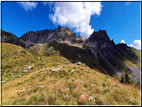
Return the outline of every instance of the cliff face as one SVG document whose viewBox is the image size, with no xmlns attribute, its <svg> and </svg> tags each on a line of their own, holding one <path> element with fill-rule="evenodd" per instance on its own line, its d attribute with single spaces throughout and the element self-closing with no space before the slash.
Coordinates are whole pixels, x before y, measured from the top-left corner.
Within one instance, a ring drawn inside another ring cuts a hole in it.
<svg viewBox="0 0 142 107">
<path fill-rule="evenodd" d="M 84 45 L 88 45 L 91 49 L 91 47 L 99 50 L 102 55 L 107 61 L 111 63 L 115 61 L 113 61 L 114 51 L 114 47 L 115 45 L 113 41 L 110 41 L 109 37 L 108 36 L 106 31 L 104 30 L 100 30 L 97 32 L 94 31 L 92 35 L 86 40 L 86 44 Z"/>
<path fill-rule="evenodd" d="M 31 51 L 36 53 L 42 50 L 43 55 L 50 55 L 55 53 L 50 52 L 50 47 L 52 47 L 54 51 L 59 51 L 60 55 L 65 57 L 74 63 L 78 61 L 80 61 L 84 63 L 91 68 L 97 68 L 101 72 L 112 76 L 117 75 L 120 77 L 127 67 L 130 72 L 130 74 L 132 78 L 135 82 L 136 83 L 140 82 L 139 76 L 140 74 L 140 58 L 135 49 L 129 47 L 125 44 L 117 44 L 116 46 L 112 39 L 111 41 L 106 31 L 104 30 L 100 30 L 97 32 L 93 32 L 88 39 L 84 39 L 80 36 L 77 37 L 75 33 L 73 33 L 70 29 L 66 27 L 64 28 L 60 26 L 58 26 L 58 28 L 53 30 L 49 30 L 47 29 L 40 31 L 35 32 L 31 31 L 26 33 L 19 38 L 18 39 L 15 35 L 8 33 L 4 33 L 6 32 L 2 31 L 2 42 L 6 42 L 18 45 L 30 50 Z M 38 49 L 36 46 L 39 44 Z M 136 74 L 135 70 L 136 71 L 138 72 Z M 133 74 L 134 75 L 136 76 L 134 78 Z"/>
<path fill-rule="evenodd" d="M 9 43 L 14 44 L 20 46 L 24 48 L 26 48 L 26 46 L 25 42 L 14 35 L 14 34 L 1 30 L 1 42 L 4 43 Z"/>
<path fill-rule="evenodd" d="M 40 31 L 35 32 L 31 31 L 27 33 L 26 33 L 19 38 L 25 41 L 29 40 L 30 41 L 36 43 L 44 43 L 54 41 L 66 41 L 64 40 L 72 41 L 77 39 L 75 38 L 77 38 L 75 33 L 74 33 L 68 28 L 67 27 L 63 28 L 60 26 L 57 27 L 59 28 L 52 30 L 48 30 L 48 29 Z"/>
<path fill-rule="evenodd" d="M 106 70 L 106 74 L 107 73 L 110 75 L 114 73 L 116 73 L 121 75 L 123 71 L 124 72 L 125 72 L 125 68 L 129 69 L 130 75 L 134 81 L 136 83 L 140 82 L 140 78 L 137 73 L 139 72 L 139 75 L 140 75 L 140 66 L 136 66 L 137 64 L 139 65 L 140 63 L 140 59 L 137 54 L 136 56 L 136 51 L 139 51 L 133 48 L 129 47 L 125 44 L 124 43 L 120 43 L 116 45 L 115 44 L 113 41 L 114 40 L 110 40 L 108 34 L 107 36 L 107 32 L 104 30 L 100 30 L 97 32 L 94 31 L 92 35 L 87 39 L 84 45 L 84 47 L 86 47 L 90 49 L 95 56 L 99 64 L 103 67 L 104 71 Z M 131 63 L 131 65 L 127 64 L 130 63 Z M 134 76 L 135 74 L 135 78 Z M 140 51 L 139 52 L 140 54 Z"/>
</svg>

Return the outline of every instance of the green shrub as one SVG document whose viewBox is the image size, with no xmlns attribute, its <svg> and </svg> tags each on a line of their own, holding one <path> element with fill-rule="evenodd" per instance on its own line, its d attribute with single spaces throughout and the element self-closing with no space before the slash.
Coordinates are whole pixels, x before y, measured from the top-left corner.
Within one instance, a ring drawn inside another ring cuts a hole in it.
<svg viewBox="0 0 142 107">
<path fill-rule="evenodd" d="M 25 54 L 26 54 L 26 52 L 22 50 L 22 51 L 19 52 Z"/>
<path fill-rule="evenodd" d="M 120 82 L 123 83 L 134 84 L 134 82 L 131 78 L 129 72 L 127 68 L 125 68 L 125 72 L 124 77 L 122 74 Z"/>
<path fill-rule="evenodd" d="M 44 98 L 43 94 L 39 95 L 35 95 L 31 96 L 31 97 L 27 102 L 27 104 L 33 104 L 40 105 L 41 103 L 44 99 Z"/>
</svg>

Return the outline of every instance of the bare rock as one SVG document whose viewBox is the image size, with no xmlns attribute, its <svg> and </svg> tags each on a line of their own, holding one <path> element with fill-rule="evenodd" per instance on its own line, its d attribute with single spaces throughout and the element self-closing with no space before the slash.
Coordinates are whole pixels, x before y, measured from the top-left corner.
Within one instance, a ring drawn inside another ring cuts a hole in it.
<svg viewBox="0 0 142 107">
<path fill-rule="evenodd" d="M 61 70 L 61 66 L 60 65 L 56 68 L 53 67 L 49 70 L 52 71 L 57 71 Z"/>
<path fill-rule="evenodd" d="M 81 104 L 81 105 L 86 103 L 88 99 L 87 100 L 87 95 L 82 94 L 79 99 L 79 104 Z"/>
<path fill-rule="evenodd" d="M 29 65 L 28 68 L 29 70 L 33 68 L 32 65 Z"/>
<path fill-rule="evenodd" d="M 82 63 L 81 62 L 77 62 L 77 65 L 81 65 Z"/>
<path fill-rule="evenodd" d="M 91 96 L 87 99 L 94 102 L 95 104 L 95 99 Z"/>
<path fill-rule="evenodd" d="M 25 73 L 29 72 L 28 69 L 24 69 L 23 72 Z"/>
<path fill-rule="evenodd" d="M 71 70 L 71 72 L 75 72 L 76 69 L 75 68 Z"/>
</svg>

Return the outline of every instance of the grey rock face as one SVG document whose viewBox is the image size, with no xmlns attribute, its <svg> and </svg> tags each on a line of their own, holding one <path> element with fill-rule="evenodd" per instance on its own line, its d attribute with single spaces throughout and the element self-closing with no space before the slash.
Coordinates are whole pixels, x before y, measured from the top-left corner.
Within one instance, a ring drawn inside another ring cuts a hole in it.
<svg viewBox="0 0 142 107">
<path fill-rule="evenodd" d="M 66 40 L 71 41 L 75 39 L 76 39 L 76 34 L 74 33 L 68 28 L 67 27 L 63 28 L 60 26 L 58 26 L 58 28 L 53 30 L 49 30 L 47 29 L 40 31 L 35 32 L 31 31 L 27 33 L 26 33 L 19 38 L 22 39 L 24 41 L 28 41 L 28 40 L 36 44 L 39 43 L 45 43 L 55 41 L 64 41 Z"/>
<path fill-rule="evenodd" d="M 114 44 L 113 40 L 111 41 L 108 36 L 106 31 L 104 30 L 100 30 L 97 32 L 94 31 L 92 35 L 87 39 L 85 43 L 88 45 L 90 46 L 88 47 L 92 47 L 99 50 L 101 54 L 109 63 L 114 64 L 115 64 L 115 62 L 113 58 L 114 56 L 114 48 L 115 44 Z"/>
<path fill-rule="evenodd" d="M 122 43 L 115 45 L 115 44 L 112 39 L 111 41 L 108 36 L 106 31 L 104 30 L 100 30 L 97 32 L 94 31 L 92 35 L 87 39 L 84 45 L 85 48 L 89 47 L 90 48 L 91 48 L 93 54 L 95 55 L 98 62 L 101 66 L 103 66 L 107 65 L 107 67 L 105 67 L 106 72 L 110 71 L 108 69 L 108 68 L 112 68 L 110 73 L 109 74 L 113 71 L 114 73 L 114 70 L 117 74 L 119 72 L 123 73 L 122 72 L 121 70 L 125 67 L 125 64 L 123 62 L 124 60 L 128 60 L 135 63 L 136 62 L 138 61 L 138 57 L 136 55 L 131 49 L 130 47 L 129 47 L 125 44 L 120 44 Z M 131 78 L 135 83 L 139 83 L 140 79 L 140 68 L 136 66 L 134 67 L 136 68 L 130 67 L 128 67 L 129 71 L 131 71 Z M 107 62 L 105 63 L 103 65 L 103 62 Z"/>
<path fill-rule="evenodd" d="M 24 34 L 19 38 L 12 34 L 4 31 L 2 31 L 2 42 L 6 43 L 10 43 L 15 44 L 19 46 L 21 46 L 27 49 L 28 49 L 33 46 L 37 44 L 39 44 L 55 41 L 70 41 L 72 43 L 84 43 L 84 41 L 82 37 L 81 36 L 77 37 L 75 33 L 73 33 L 70 29 L 66 27 L 64 28 L 60 26 L 59 25 L 57 29 L 50 30 L 52 29 L 49 30 L 47 29 L 39 31 L 33 32 L 35 31 L 30 31 Z"/>
<path fill-rule="evenodd" d="M 1 37 L 2 35 L 1 39 L 2 37 L 1 42 L 4 43 L 9 43 L 14 44 L 20 46 L 24 48 L 26 48 L 26 45 L 23 40 L 20 39 L 13 34 L 8 32 L 6 32 L 2 30 L 1 31 Z"/>
</svg>

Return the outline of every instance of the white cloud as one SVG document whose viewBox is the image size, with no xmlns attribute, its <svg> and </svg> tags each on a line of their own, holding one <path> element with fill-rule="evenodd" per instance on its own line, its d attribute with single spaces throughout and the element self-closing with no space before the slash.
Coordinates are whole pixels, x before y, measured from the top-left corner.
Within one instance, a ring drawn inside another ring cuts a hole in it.
<svg viewBox="0 0 142 107">
<path fill-rule="evenodd" d="M 37 7 L 38 3 L 36 2 L 18 2 L 19 5 L 26 11 L 31 11 L 35 8 Z"/>
<path fill-rule="evenodd" d="M 101 11 L 102 7 L 101 2 L 55 2 L 53 12 L 54 12 L 53 14 L 49 14 L 49 16 L 53 22 L 63 26 L 67 26 L 71 28 L 75 28 L 76 33 L 77 32 L 80 32 L 82 36 L 86 38 L 90 36 L 93 33 L 94 29 L 90 27 L 92 26 L 90 24 L 89 26 L 90 20 L 92 15 L 96 15 L 95 14 L 99 16 L 101 13 Z"/>
<path fill-rule="evenodd" d="M 136 49 L 141 50 L 141 40 L 134 40 L 132 44 L 130 44 L 130 47 L 134 47 Z"/>
<path fill-rule="evenodd" d="M 125 41 L 122 39 L 120 43 L 124 43 L 125 45 Z"/>
</svg>

